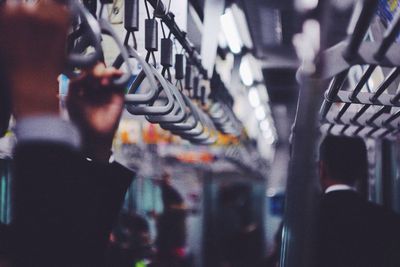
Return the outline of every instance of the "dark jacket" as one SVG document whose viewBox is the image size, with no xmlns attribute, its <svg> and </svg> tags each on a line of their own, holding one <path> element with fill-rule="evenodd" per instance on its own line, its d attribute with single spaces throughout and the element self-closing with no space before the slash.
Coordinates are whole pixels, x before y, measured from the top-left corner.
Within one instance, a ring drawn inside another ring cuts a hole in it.
<svg viewBox="0 0 400 267">
<path fill-rule="evenodd" d="M 319 219 L 318 256 L 318 267 L 383 267 L 400 266 L 400 220 L 398 215 L 384 208 L 368 202 L 362 199 L 356 192 L 350 191 L 334 191 L 324 195 L 322 199 Z"/>
<path fill-rule="evenodd" d="M 117 217 L 124 198 L 125 193 L 133 178 L 133 173 L 117 163 L 105 164 L 90 162 L 72 148 L 59 144 L 46 143 L 19 144 L 16 148 L 14 162 L 14 190 L 15 194 L 14 205 L 13 235 L 14 241 L 14 260 L 21 266 L 102 266 L 111 228 Z"/>
<path fill-rule="evenodd" d="M 180 194 L 174 187 L 166 183 L 162 183 L 161 188 L 162 198 L 163 202 L 164 210 L 158 219 L 157 224 L 157 239 L 156 241 L 158 250 L 160 255 L 164 255 L 164 253 L 167 258 L 176 249 L 185 247 L 186 243 L 186 211 L 184 210 L 176 209 L 171 206 L 176 205 L 183 205 L 184 203 L 183 197 Z"/>
</svg>

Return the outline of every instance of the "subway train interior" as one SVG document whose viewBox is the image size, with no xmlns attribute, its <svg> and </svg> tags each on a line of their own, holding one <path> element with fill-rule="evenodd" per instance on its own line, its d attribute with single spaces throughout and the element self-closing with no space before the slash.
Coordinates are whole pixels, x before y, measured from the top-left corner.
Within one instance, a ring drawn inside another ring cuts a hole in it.
<svg viewBox="0 0 400 267">
<path fill-rule="evenodd" d="M 190 267 L 372 267 L 400 267 L 400 0 L 0 0 L 0 266 L 37 266 Z"/>
</svg>

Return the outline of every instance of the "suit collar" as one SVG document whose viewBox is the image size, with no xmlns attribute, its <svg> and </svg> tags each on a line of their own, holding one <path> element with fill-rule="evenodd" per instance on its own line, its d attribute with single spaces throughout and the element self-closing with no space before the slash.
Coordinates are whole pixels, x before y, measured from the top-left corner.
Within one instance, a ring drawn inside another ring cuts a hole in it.
<svg viewBox="0 0 400 267">
<path fill-rule="evenodd" d="M 356 192 L 356 190 L 355 188 L 345 184 L 336 184 L 331 186 L 330 186 L 325 190 L 325 194 L 332 192 L 339 191 L 352 191 Z"/>
</svg>

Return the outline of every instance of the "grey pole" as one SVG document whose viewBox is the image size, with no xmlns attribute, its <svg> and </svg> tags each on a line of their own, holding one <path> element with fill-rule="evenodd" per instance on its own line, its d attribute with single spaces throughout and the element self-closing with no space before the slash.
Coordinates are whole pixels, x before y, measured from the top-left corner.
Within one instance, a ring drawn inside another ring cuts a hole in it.
<svg viewBox="0 0 400 267">
<path fill-rule="evenodd" d="M 319 115 L 318 111 L 323 97 L 322 82 L 313 78 L 309 75 L 301 75 L 300 91 L 295 122 L 292 135 L 292 154 L 289 166 L 289 175 L 287 183 L 286 196 L 286 200 L 281 258 L 280 267 L 310 267 L 315 266 L 316 217 L 318 198 L 318 185 L 316 159 L 316 151 L 317 141 L 319 137 L 318 122 Z"/>
</svg>

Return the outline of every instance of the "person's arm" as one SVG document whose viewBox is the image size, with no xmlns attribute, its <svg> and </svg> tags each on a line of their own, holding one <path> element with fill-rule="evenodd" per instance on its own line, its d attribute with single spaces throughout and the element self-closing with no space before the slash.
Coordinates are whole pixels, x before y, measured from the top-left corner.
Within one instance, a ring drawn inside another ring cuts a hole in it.
<svg viewBox="0 0 400 267">
<path fill-rule="evenodd" d="M 82 135 L 83 143 L 83 153 L 93 161 L 106 163 L 110 161 L 112 142 L 122 114 L 124 103 L 124 87 L 117 88 L 111 84 L 111 80 L 120 76 L 122 72 L 113 68 L 107 68 L 102 64 L 98 63 L 93 69 L 86 71 L 78 78 L 71 81 L 67 101 L 67 107 L 71 121 L 77 125 Z"/>
<path fill-rule="evenodd" d="M 103 64 L 98 64 L 95 68 L 85 71 L 79 78 L 71 81 L 67 101 L 67 108 L 72 122 L 77 125 L 82 135 L 82 149 L 89 171 L 88 176 L 96 177 L 94 182 L 103 190 L 102 197 L 98 199 L 97 203 L 93 205 L 92 209 L 97 211 L 96 217 L 102 219 L 97 222 L 99 232 L 98 239 L 98 243 L 103 243 L 107 241 L 113 223 L 117 217 L 123 202 L 125 194 L 134 176 L 134 172 L 126 168 L 112 159 L 111 153 L 112 142 L 122 114 L 124 103 L 124 88 L 117 88 L 112 86 L 111 79 L 121 76 L 121 72 L 112 68 L 105 68 Z"/>
<path fill-rule="evenodd" d="M 12 3 L 6 3 L 0 7 L 0 36 L 8 36 L 0 41 L 0 60 L 7 68 L 2 69 L 2 84 L 7 84 L 10 95 L 12 109 L 17 125 L 15 133 L 19 141 L 14 151 L 13 170 L 13 189 L 12 248 L 16 265 L 21 265 L 30 261 L 38 263 L 46 259 L 44 250 L 55 258 L 62 248 L 70 243 L 74 230 L 70 228 L 64 229 L 60 228 L 68 222 L 73 228 L 74 224 L 69 218 L 71 207 L 74 207 L 67 196 L 71 189 L 78 188 L 76 176 L 70 172 L 76 168 L 76 155 L 80 145 L 77 129 L 71 123 L 62 121 L 58 114 L 58 102 L 56 94 L 57 87 L 57 77 L 61 72 L 65 62 L 65 44 L 69 19 L 68 11 L 63 7 L 50 1 L 40 1 L 36 6 Z M 49 246 L 56 238 L 61 241 Z"/>
</svg>

